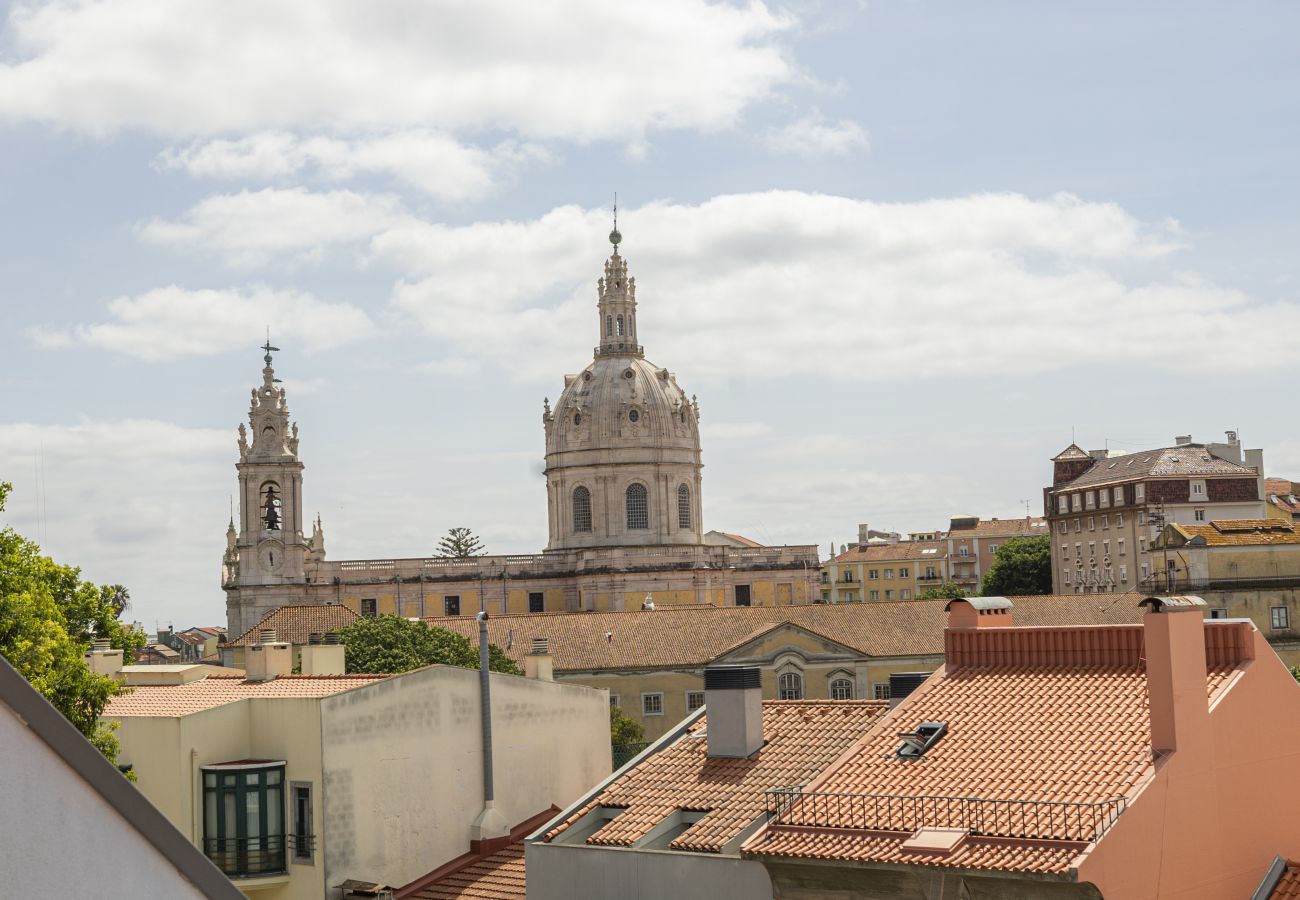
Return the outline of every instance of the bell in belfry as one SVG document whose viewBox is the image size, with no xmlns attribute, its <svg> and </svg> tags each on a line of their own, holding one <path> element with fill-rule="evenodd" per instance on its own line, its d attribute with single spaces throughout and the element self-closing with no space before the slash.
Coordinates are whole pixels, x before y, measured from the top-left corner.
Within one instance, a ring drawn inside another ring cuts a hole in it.
<svg viewBox="0 0 1300 900">
<path fill-rule="evenodd" d="M 266 530 L 279 530 L 280 526 L 280 515 L 279 510 L 280 502 L 276 494 L 274 487 L 267 487 L 266 500 L 264 506 L 264 519 Z"/>
</svg>

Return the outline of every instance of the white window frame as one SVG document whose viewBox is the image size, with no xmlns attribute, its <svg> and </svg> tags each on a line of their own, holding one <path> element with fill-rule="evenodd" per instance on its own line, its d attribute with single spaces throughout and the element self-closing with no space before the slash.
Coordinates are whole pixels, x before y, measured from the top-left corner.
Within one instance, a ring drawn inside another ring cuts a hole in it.
<svg viewBox="0 0 1300 900">
<path fill-rule="evenodd" d="M 619 694 L 609 694 L 609 702 L 610 706 L 621 707 L 621 698 Z"/>
<path fill-rule="evenodd" d="M 855 688 L 853 679 L 846 677 L 841 673 L 838 673 L 830 679 L 828 687 L 828 696 L 833 700 L 851 700 L 855 698 Z M 841 697 L 836 697 L 836 688 L 840 685 L 847 685 L 848 689 L 847 696 Z"/>
<path fill-rule="evenodd" d="M 873 684 L 873 696 L 875 700 L 887 700 L 891 699 L 890 694 L 890 684 L 887 682 Z"/>
<path fill-rule="evenodd" d="M 1127 582 L 1127 565 L 1122 564 L 1118 567 L 1119 571 L 1120 580 L 1123 584 Z"/>
<path fill-rule="evenodd" d="M 1096 500 L 1094 491 L 1088 491 L 1085 495 L 1085 508 L 1088 510 L 1092 510 L 1096 508 Z"/>
<path fill-rule="evenodd" d="M 641 694 L 641 708 L 643 717 L 655 717 L 664 715 L 664 692 L 646 692 Z M 655 698 L 658 706 L 657 712 L 648 708 L 647 701 L 651 698 Z"/>
<path fill-rule="evenodd" d="M 1058 512 L 1062 514 L 1069 512 L 1069 503 L 1068 496 L 1063 494 L 1058 496 Z"/>
<path fill-rule="evenodd" d="M 777 686 L 777 698 L 783 700 L 801 700 L 805 698 L 805 691 L 803 674 L 797 670 L 788 670 L 778 675 Z M 797 687 L 797 691 L 786 687 L 787 683 L 792 683 Z M 797 693 L 797 696 L 786 696 L 787 693 Z M 793 678 L 793 682 L 788 681 Z"/>
<path fill-rule="evenodd" d="M 1116 514 L 1116 518 L 1115 523 L 1116 527 L 1123 527 L 1124 523 L 1123 513 L 1121 512 Z"/>
<path fill-rule="evenodd" d="M 1144 502 L 1145 496 L 1145 484 L 1140 482 L 1135 484 L 1135 502 L 1140 503 Z"/>
<path fill-rule="evenodd" d="M 1289 621 L 1289 609 L 1285 606 L 1272 606 L 1270 609 L 1270 628 L 1273 630 L 1289 630 L 1290 626 Z"/>
<path fill-rule="evenodd" d="M 1205 509 L 1201 508 L 1195 508 L 1194 511 L 1194 521 L 1199 522 L 1205 521 L 1205 517 L 1206 513 Z"/>
<path fill-rule="evenodd" d="M 1123 486 L 1117 486 L 1113 489 L 1114 503 L 1117 506 L 1123 505 L 1124 501 L 1124 490 Z"/>
<path fill-rule="evenodd" d="M 685 707 L 688 714 L 705 705 L 705 692 L 701 690 L 697 691 L 685 691 Z M 692 697 L 698 697 L 699 701 L 696 705 L 692 706 Z"/>
</svg>

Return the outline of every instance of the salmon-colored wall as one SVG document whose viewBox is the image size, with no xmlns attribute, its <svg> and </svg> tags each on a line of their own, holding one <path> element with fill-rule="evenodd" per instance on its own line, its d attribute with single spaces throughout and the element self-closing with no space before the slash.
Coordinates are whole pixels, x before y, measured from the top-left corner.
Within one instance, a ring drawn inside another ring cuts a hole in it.
<svg viewBox="0 0 1300 900">
<path fill-rule="evenodd" d="M 1111 829 L 1078 866 L 1078 881 L 1094 883 L 1108 900 L 1147 900 L 1153 898 L 1200 900 L 1251 896 L 1275 856 L 1300 858 L 1300 698 L 1300 687 L 1258 630 L 1253 632 L 1255 660 L 1244 663 L 1236 682 L 1203 716 L 1177 722 L 1178 750 L 1156 762 L 1155 771 Z M 1163 614 L 1196 624 L 1196 635 L 1204 628 L 1198 614 Z"/>
</svg>

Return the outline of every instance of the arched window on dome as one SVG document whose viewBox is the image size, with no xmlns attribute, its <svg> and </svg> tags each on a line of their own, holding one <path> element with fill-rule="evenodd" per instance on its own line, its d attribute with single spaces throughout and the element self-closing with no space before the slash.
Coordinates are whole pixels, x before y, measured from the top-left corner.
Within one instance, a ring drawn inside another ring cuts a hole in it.
<svg viewBox="0 0 1300 900">
<path fill-rule="evenodd" d="M 677 502 L 678 508 L 679 528 L 686 529 L 691 529 L 691 498 L 690 489 L 687 484 L 681 483 L 677 490 Z"/>
<path fill-rule="evenodd" d="M 591 495 L 589 489 L 584 486 L 579 486 L 574 489 L 572 497 L 573 531 L 578 532 L 592 532 L 592 524 Z"/>
<path fill-rule="evenodd" d="M 624 319 L 622 315 L 618 315 L 616 320 L 617 330 L 617 336 L 624 336 Z"/>
<path fill-rule="evenodd" d="M 643 530 L 649 528 L 648 505 L 648 496 L 646 487 L 638 483 L 633 483 L 627 488 L 625 496 L 627 529 L 632 530 Z"/>
<path fill-rule="evenodd" d="M 605 331 L 606 336 L 612 336 L 613 332 L 613 318 L 610 314 L 606 316 Z"/>
</svg>

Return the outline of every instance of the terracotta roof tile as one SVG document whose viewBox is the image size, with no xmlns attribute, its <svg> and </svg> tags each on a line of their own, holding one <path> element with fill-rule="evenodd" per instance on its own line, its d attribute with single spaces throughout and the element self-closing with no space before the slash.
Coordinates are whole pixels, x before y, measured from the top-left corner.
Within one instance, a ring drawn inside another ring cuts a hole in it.
<svg viewBox="0 0 1300 900">
<path fill-rule="evenodd" d="M 323 605 L 293 605 L 280 607 L 242 634 L 220 646 L 226 647 L 247 646 L 258 643 L 261 629 L 271 628 L 276 631 L 277 640 L 299 645 L 306 645 L 311 634 L 324 634 L 330 631 L 337 631 L 351 624 L 359 617 L 357 612 L 342 604 Z"/>
<path fill-rule="evenodd" d="M 209 676 L 187 684 L 173 685 L 144 685 L 130 688 L 128 693 L 112 698 L 102 714 L 106 717 L 149 716 L 178 717 L 249 698 L 276 698 L 325 697 L 390 677 L 386 675 L 282 676 L 269 681 L 247 681 L 241 676 Z"/>
<path fill-rule="evenodd" d="M 1201 537 L 1207 546 L 1242 546 L 1284 544 L 1300 544 L 1300 536 L 1291 523 L 1278 519 L 1261 519 L 1257 520 L 1218 520 L 1202 524 L 1178 524 L 1173 526 L 1189 539 Z"/>
<path fill-rule="evenodd" d="M 447 875 L 407 896 L 413 900 L 522 900 L 525 896 L 525 865 L 523 843 L 519 841 L 510 844 L 492 854 Z"/>
<path fill-rule="evenodd" d="M 1269 895 L 1269 898 L 1300 898 L 1300 863 L 1287 859 L 1287 865 L 1279 880 Z"/>
<path fill-rule="evenodd" d="M 981 520 L 973 527 L 952 530 L 951 536 L 956 538 L 967 537 L 998 537 L 1031 536 L 1048 533 L 1045 519 L 1041 517 L 1031 517 L 1027 518 Z"/>
<path fill-rule="evenodd" d="M 534 637 L 547 637 L 557 673 L 635 668 L 673 668 L 702 666 L 773 625 L 787 622 L 836 641 L 871 657 L 939 656 L 944 650 L 945 600 L 914 600 L 835 605 L 816 604 L 786 607 L 733 607 L 689 606 L 619 612 L 583 612 L 494 616 L 488 621 L 489 639 L 520 662 Z M 1013 598 L 1015 623 L 1032 626 L 1136 623 L 1142 619 L 1135 594 L 1070 594 Z M 471 616 L 430 618 L 428 623 L 445 627 L 477 641 L 477 624 Z"/>
<path fill-rule="evenodd" d="M 1063 872 L 1119 807 L 1104 805 L 1128 796 L 1151 772 L 1150 726 L 1140 625 L 1108 628 L 1029 629 L 1013 628 L 955 632 L 963 651 L 952 656 L 972 662 L 935 676 L 881 720 L 849 753 L 811 782 L 775 822 L 745 845 L 746 855 L 793 855 L 876 862 L 915 862 L 929 865 Z M 1209 699 L 1230 686 L 1236 665 L 1233 625 L 1206 627 Z M 969 839 L 948 855 L 911 855 L 901 844 L 920 827 L 976 827 L 984 834 Z M 924 722 L 946 722 L 947 732 L 918 759 L 898 758 L 899 733 L 912 731 Z M 916 805 L 897 801 L 901 797 L 960 798 L 957 806 L 934 799 Z M 854 795 L 831 803 L 819 798 L 823 794 Z"/>
<path fill-rule="evenodd" d="M 1213 455 L 1204 446 L 1186 445 L 1144 451 L 1101 459 L 1076 479 L 1053 488 L 1054 492 L 1072 491 L 1081 488 L 1104 484 L 1119 483 L 1146 477 L 1193 477 L 1230 475 L 1258 477 L 1254 470 Z"/>
<path fill-rule="evenodd" d="M 671 843 L 673 849 L 717 853 L 765 812 L 766 791 L 804 782 L 851 747 L 889 707 L 882 701 L 763 701 L 763 730 L 766 743 L 756 754 L 743 760 L 707 757 L 707 717 L 700 717 L 690 732 L 621 775 L 600 794 L 545 837 L 550 841 L 596 806 L 626 809 L 585 841 L 590 845 L 631 846 L 676 810 L 708 811 L 705 815 Z"/>
<path fill-rule="evenodd" d="M 847 550 L 835 558 L 837 562 L 877 562 L 904 561 L 916 559 L 943 559 L 946 555 L 946 541 L 900 541 L 892 544 L 872 544 L 865 547 L 857 547 Z"/>
</svg>

